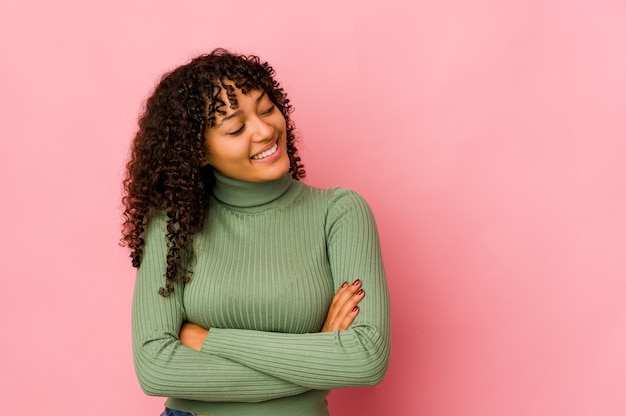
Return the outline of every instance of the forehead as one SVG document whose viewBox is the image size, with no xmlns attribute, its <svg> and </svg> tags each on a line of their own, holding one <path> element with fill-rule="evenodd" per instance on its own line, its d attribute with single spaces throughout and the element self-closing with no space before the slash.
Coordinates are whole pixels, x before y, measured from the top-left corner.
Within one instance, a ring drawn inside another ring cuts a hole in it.
<svg viewBox="0 0 626 416">
<path fill-rule="evenodd" d="M 219 89 L 218 96 L 223 97 L 226 93 L 230 94 L 234 93 L 247 95 L 254 90 L 262 90 L 263 87 L 259 80 L 256 80 L 242 76 L 242 77 L 235 79 L 226 78 L 214 79 L 212 82 L 215 88 Z"/>
<path fill-rule="evenodd" d="M 242 100 L 260 100 L 262 96 L 265 96 L 264 90 L 259 87 L 252 88 L 247 90 L 242 88 L 237 88 L 234 83 L 226 84 L 226 87 L 221 87 L 214 101 L 214 105 L 216 112 L 216 116 L 222 116 L 239 109 Z"/>
<path fill-rule="evenodd" d="M 249 111 L 256 111 L 255 109 L 267 94 L 261 89 L 253 89 L 244 94 L 243 91 L 237 89 L 228 91 L 223 89 L 220 93 L 222 103 L 219 108 L 215 108 L 213 115 L 209 115 L 207 127 L 210 129 L 221 125 L 229 119 L 232 119 Z M 242 101 L 244 108 L 240 108 Z"/>
</svg>

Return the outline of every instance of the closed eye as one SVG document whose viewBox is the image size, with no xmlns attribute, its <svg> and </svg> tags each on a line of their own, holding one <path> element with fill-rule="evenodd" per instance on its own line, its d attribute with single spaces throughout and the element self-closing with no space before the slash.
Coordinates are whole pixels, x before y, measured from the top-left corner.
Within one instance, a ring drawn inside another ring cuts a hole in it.
<svg viewBox="0 0 626 416">
<path fill-rule="evenodd" d="M 271 114 L 274 110 L 275 109 L 275 105 L 272 105 L 269 109 L 261 113 L 261 115 L 267 115 Z"/>
<path fill-rule="evenodd" d="M 241 124 L 243 125 L 238 129 L 236 131 L 228 132 L 227 135 L 234 136 L 236 136 L 243 132 L 244 128 L 245 128 L 245 124 Z"/>
</svg>

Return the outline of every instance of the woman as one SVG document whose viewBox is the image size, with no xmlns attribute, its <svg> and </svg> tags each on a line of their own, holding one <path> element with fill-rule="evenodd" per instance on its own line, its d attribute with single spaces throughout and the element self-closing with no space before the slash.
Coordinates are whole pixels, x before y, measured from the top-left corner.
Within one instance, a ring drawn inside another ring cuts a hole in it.
<svg viewBox="0 0 626 416">
<path fill-rule="evenodd" d="M 389 318 L 388 295 L 375 224 L 369 207 L 359 195 L 346 189 L 316 189 L 298 181 L 305 175 L 295 143 L 292 108 L 271 67 L 254 56 L 241 56 L 219 49 L 195 59 L 165 75 L 146 104 L 133 144 L 125 181 L 123 242 L 131 249 L 132 264 L 138 268 L 133 305 L 133 344 L 136 373 L 143 389 L 148 395 L 167 396 L 165 415 L 328 415 L 326 396 L 331 388 L 377 384 L 382 379 L 389 360 Z"/>
</svg>

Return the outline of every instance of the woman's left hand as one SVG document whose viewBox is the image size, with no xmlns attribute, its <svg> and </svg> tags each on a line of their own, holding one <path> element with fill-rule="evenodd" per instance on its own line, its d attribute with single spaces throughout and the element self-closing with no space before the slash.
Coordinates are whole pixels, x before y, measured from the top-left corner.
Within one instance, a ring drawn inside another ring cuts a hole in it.
<svg viewBox="0 0 626 416">
<path fill-rule="evenodd" d="M 198 325 L 188 322 L 184 322 L 180 329 L 179 334 L 179 340 L 183 345 L 195 350 L 200 351 L 200 350 L 205 339 L 209 334 L 209 330 L 202 327 Z"/>
<path fill-rule="evenodd" d="M 338 289 L 333 298 L 323 327 L 321 332 L 332 332 L 338 330 L 347 330 L 359 313 L 358 303 L 364 298 L 364 292 L 361 286 L 361 281 L 358 279 L 350 285 L 346 282 Z"/>
</svg>

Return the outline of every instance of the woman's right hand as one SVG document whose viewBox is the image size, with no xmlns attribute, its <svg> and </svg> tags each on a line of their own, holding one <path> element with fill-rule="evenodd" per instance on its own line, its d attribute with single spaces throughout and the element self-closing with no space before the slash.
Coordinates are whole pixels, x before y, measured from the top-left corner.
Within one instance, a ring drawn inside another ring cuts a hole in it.
<svg viewBox="0 0 626 416">
<path fill-rule="evenodd" d="M 359 312 L 358 303 L 364 298 L 364 292 L 361 286 L 361 281 L 358 279 L 351 284 L 345 282 L 338 290 L 334 296 L 328 311 L 326 320 L 321 331 L 322 332 L 330 332 L 338 330 L 344 330 L 349 327 Z"/>
</svg>

